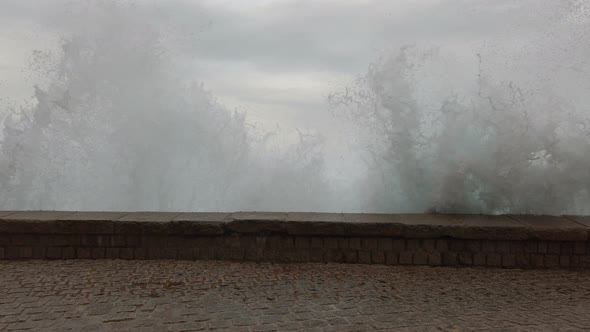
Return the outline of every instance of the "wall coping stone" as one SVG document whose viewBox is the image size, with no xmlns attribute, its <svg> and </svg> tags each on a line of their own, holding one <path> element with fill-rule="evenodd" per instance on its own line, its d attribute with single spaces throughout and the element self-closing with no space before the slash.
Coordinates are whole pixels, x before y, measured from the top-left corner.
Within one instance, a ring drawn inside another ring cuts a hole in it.
<svg viewBox="0 0 590 332">
<path fill-rule="evenodd" d="M 567 219 L 575 222 L 582 225 L 583 226 L 590 228 L 590 216 L 563 216 Z"/>
<path fill-rule="evenodd" d="M 66 211 L 0 211 L 0 233 L 25 234 L 139 234 L 162 235 L 220 235 L 228 233 L 249 234 L 272 234 L 310 236 L 385 237 L 418 238 L 449 238 L 483 240 L 536 240 L 559 241 L 588 241 L 590 230 L 590 216 L 544 216 L 520 215 L 397 214 L 328 213 L 298 212 L 192 212 L 188 213 L 172 212 L 88 212 Z"/>
</svg>

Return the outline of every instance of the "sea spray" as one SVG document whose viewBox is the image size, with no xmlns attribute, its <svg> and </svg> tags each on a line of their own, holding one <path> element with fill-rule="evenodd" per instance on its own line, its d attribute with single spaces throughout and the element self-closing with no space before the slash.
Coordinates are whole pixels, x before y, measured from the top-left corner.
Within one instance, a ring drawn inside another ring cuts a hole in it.
<svg viewBox="0 0 590 332">
<path fill-rule="evenodd" d="M 346 88 L 334 91 L 328 101 L 338 116 L 351 118 L 357 130 L 344 132 L 359 148 L 325 164 L 324 138 L 302 131 L 294 144 L 276 144 L 286 136 L 280 130 L 269 132 L 253 126 L 244 113 L 227 109 L 196 77 L 188 79 L 196 38 L 143 2 L 88 1 L 70 4 L 68 16 L 60 12 L 49 21 L 63 37 L 62 47 L 54 52 L 35 51 L 30 69 L 37 79 L 33 103 L 12 108 L 0 136 L 0 209 L 149 210 L 261 210 L 322 211 L 586 214 L 590 213 L 590 92 L 590 22 L 587 1 L 525 1 L 499 3 L 475 2 L 458 6 L 442 2 L 431 10 L 449 9 L 460 23 L 434 32 L 430 22 L 419 22 L 416 46 L 399 48 L 400 43 L 394 40 L 363 76 Z M 361 167 L 351 167 L 337 177 L 349 179 L 338 184 L 328 179 L 337 171 L 326 168 L 326 164 L 350 163 L 359 154 L 365 161 L 366 175 Z M 492 20 L 461 19 L 468 13 L 490 13 Z M 388 34 L 402 25 L 392 24 L 382 31 Z M 473 23 L 474 33 L 462 30 Z"/>
<path fill-rule="evenodd" d="M 346 88 L 331 94 L 329 99 L 337 114 L 345 114 L 359 124 L 360 147 L 368 166 L 367 177 L 356 189 L 364 194 L 363 209 L 371 211 L 466 213 L 590 214 L 590 110 L 587 98 L 582 96 L 577 100 L 565 99 L 562 94 L 569 88 L 556 87 L 553 78 L 560 76 L 542 53 L 525 61 L 538 63 L 539 67 L 521 80 L 544 78 L 541 82 L 520 86 L 512 81 L 502 81 L 493 69 L 483 70 L 482 54 L 473 54 L 479 63 L 472 77 L 473 88 L 464 94 L 454 93 L 439 98 L 437 107 L 428 107 L 420 101 L 419 95 L 433 97 L 424 81 L 446 79 L 427 75 L 439 65 L 448 65 L 448 61 L 436 61 L 443 57 L 435 48 L 425 50 L 414 47 L 406 47 L 372 64 L 367 74 Z M 571 52 L 578 52 L 579 65 L 583 65 L 587 51 L 582 44 Z M 590 88 L 590 76 L 579 81 L 583 88 Z"/>
<path fill-rule="evenodd" d="M 300 132 L 299 142 L 286 146 L 273 144 L 273 135 L 250 125 L 243 113 L 228 110 L 211 95 L 202 84 L 192 83 L 181 75 L 183 59 L 177 39 L 170 38 L 163 23 L 144 13 L 144 9 L 112 2 L 89 2 L 73 5 L 60 23 L 64 32 L 61 50 L 53 53 L 36 52 L 31 68 L 47 82 L 46 86 L 34 88 L 36 103 L 12 113 L 5 119 L 0 151 L 0 209 L 130 210 L 185 211 L 252 210 L 321 210 L 335 209 L 330 200 L 329 187 L 323 175 L 322 137 Z"/>
</svg>

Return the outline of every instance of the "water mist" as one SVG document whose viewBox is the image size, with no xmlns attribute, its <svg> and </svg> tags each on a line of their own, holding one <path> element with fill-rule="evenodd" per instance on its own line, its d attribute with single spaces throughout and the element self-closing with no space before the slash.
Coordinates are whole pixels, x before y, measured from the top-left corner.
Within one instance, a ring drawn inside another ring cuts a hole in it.
<svg viewBox="0 0 590 332">
<path fill-rule="evenodd" d="M 546 27 L 527 37 L 532 43 L 522 43 L 518 37 L 493 47 L 481 47 L 480 53 L 473 53 L 472 61 L 458 60 L 454 53 L 443 48 L 404 47 L 383 57 L 371 65 L 368 73 L 346 88 L 331 94 L 330 101 L 337 114 L 345 114 L 359 124 L 360 146 L 368 166 L 367 178 L 357 188 L 364 198 L 363 209 L 373 211 L 467 213 L 590 214 L 590 65 L 587 61 L 590 51 L 590 23 L 588 13 L 581 15 L 582 3 L 558 4 L 537 7 L 547 20 Z M 449 77 L 434 74 L 447 67 L 451 70 L 472 72 L 462 88 L 452 88 L 458 84 Z"/>
<path fill-rule="evenodd" d="M 55 53 L 37 52 L 33 58 L 33 67 L 48 83 L 46 88 L 35 87 L 35 106 L 12 112 L 5 120 L 0 152 L 0 209 L 141 210 L 213 211 L 226 210 L 331 210 L 327 185 L 322 175 L 321 137 L 301 133 L 299 143 L 287 147 L 274 145 L 272 133 L 263 132 L 248 124 L 244 114 L 226 109 L 200 84 L 185 80 L 180 76 L 183 59 L 176 40 L 166 33 L 165 27 L 151 22 L 153 17 L 132 6 L 96 2 L 72 7 L 63 24 L 66 30 L 61 51 Z"/>
<path fill-rule="evenodd" d="M 361 155 L 367 171 L 348 174 L 349 184 L 333 183 L 326 161 L 325 140 L 331 138 L 300 131 L 296 144 L 276 144 L 283 133 L 265 131 L 251 124 L 245 113 L 228 109 L 196 79 L 184 76 L 191 54 L 182 34 L 144 6 L 124 5 L 108 1 L 73 4 L 57 19 L 63 38 L 59 52 L 34 52 L 31 69 L 40 79 L 31 105 L 6 110 L 0 145 L 0 209 L 139 210 L 178 211 L 260 210 L 275 211 L 502 213 L 567 214 L 590 214 L 590 32 L 590 18 L 583 1 L 531 3 L 540 29 L 516 33 L 501 41 L 491 40 L 473 46 L 469 55 L 455 50 L 453 44 L 400 46 L 395 43 L 369 66 L 369 71 L 347 87 L 330 92 L 325 109 L 332 109 L 336 117 L 350 120 L 357 127 L 348 137 L 358 147 L 341 161 Z"/>
</svg>

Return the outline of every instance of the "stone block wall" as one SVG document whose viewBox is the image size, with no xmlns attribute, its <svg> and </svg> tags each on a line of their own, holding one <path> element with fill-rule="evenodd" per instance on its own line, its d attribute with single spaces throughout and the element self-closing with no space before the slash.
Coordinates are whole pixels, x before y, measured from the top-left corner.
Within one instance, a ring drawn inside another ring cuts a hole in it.
<svg viewBox="0 0 590 332">
<path fill-rule="evenodd" d="M 588 238 L 589 229 L 586 217 L 476 216 L 412 215 L 371 215 L 259 213 L 217 213 L 211 214 L 151 213 L 0 212 L 0 259 L 162 259 L 288 262 L 326 262 L 399 265 L 472 266 L 512 268 L 590 268 L 590 242 Z"/>
</svg>

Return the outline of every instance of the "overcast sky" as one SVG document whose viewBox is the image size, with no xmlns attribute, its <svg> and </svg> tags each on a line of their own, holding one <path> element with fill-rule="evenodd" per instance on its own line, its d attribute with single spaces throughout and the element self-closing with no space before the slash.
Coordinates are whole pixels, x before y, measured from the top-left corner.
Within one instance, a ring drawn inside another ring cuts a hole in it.
<svg viewBox="0 0 590 332">
<path fill-rule="evenodd" d="M 527 0 L 305 0 L 202 0 L 136 0 L 137 5 L 156 8 L 157 19 L 173 21 L 177 29 L 194 34 L 196 42 L 189 44 L 187 51 L 193 58 L 187 74 L 202 82 L 222 102 L 231 108 L 237 107 L 248 112 L 250 119 L 270 128 L 279 123 L 281 127 L 323 132 L 332 139 L 327 143 L 333 147 L 339 145 L 340 135 L 345 135 L 346 127 L 336 127 L 326 104 L 326 95 L 364 73 L 374 59 L 406 44 L 442 47 L 468 66 L 476 62 L 475 54 L 484 46 L 524 35 L 544 24 L 544 18 L 539 18 L 539 1 Z M 0 8 L 0 96 L 17 102 L 30 95 L 34 81 L 23 72 L 32 51 L 36 49 L 48 49 L 59 44 L 60 26 L 49 18 L 57 11 L 63 11 L 72 0 L 1 0 Z M 346 153 L 342 148 L 333 153 Z"/>
<path fill-rule="evenodd" d="M 371 61 L 385 50 L 397 48 L 405 44 L 444 46 L 460 54 L 472 57 L 482 43 L 510 32 L 516 24 L 523 24 L 535 14 L 520 11 L 528 1 L 510 0 L 480 1 L 452 0 L 348 0 L 301 1 L 293 0 L 205 0 L 169 0 L 165 1 L 139 0 L 135 3 L 157 8 L 162 18 L 175 21 L 180 29 L 195 32 L 197 42 L 190 44 L 195 58 L 195 72 L 216 95 L 231 106 L 242 106 L 270 121 L 294 117 L 283 114 L 289 111 L 310 112 L 323 107 L 325 94 L 330 90 L 363 73 Z M 56 44 L 57 27 L 47 18 L 73 0 L 3 0 L 0 4 L 0 75 L 5 95 L 22 97 L 30 93 L 30 83 L 24 82 L 21 71 L 33 49 L 43 49 Z"/>
</svg>

